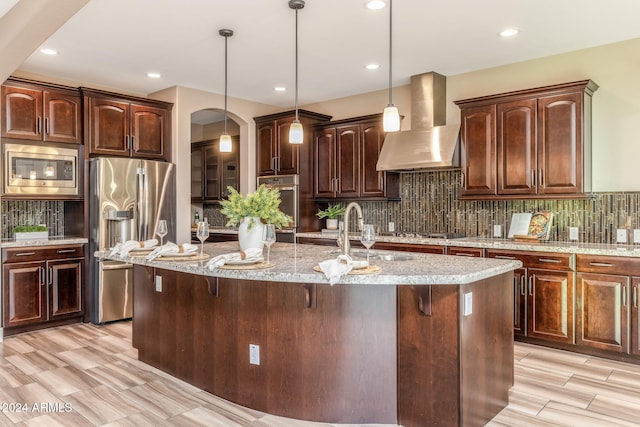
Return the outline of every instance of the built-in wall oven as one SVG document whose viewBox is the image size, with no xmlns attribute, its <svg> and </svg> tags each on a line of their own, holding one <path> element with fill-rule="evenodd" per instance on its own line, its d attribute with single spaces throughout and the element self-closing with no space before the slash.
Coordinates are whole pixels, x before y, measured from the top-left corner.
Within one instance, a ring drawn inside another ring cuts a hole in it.
<svg viewBox="0 0 640 427">
<path fill-rule="evenodd" d="M 261 176 L 257 178 L 257 185 L 259 186 L 263 184 L 271 188 L 277 189 L 280 193 L 281 202 L 280 206 L 280 210 L 287 215 L 291 216 L 293 220 L 289 225 L 277 231 L 277 241 L 289 242 L 291 243 L 295 242 L 295 234 L 299 219 L 298 214 L 299 192 L 299 175 L 285 175 Z"/>
<path fill-rule="evenodd" d="M 4 194 L 13 195 L 78 195 L 78 148 L 64 148 L 39 144 L 32 145 L 24 143 L 7 143 L 3 144 L 4 167 L 3 176 L 3 186 Z"/>
</svg>

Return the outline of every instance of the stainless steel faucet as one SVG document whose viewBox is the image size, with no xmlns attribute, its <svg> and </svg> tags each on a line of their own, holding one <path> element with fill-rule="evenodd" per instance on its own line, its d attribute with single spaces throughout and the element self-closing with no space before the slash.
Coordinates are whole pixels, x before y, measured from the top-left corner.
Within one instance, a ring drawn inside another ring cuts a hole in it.
<svg viewBox="0 0 640 427">
<path fill-rule="evenodd" d="M 352 202 L 347 205 L 344 215 L 344 224 L 342 232 L 342 250 L 344 255 L 349 255 L 350 250 L 349 233 L 349 218 L 351 210 L 355 208 L 358 214 L 357 226 L 361 231 L 363 227 L 363 215 L 361 206 L 357 202 Z"/>
</svg>

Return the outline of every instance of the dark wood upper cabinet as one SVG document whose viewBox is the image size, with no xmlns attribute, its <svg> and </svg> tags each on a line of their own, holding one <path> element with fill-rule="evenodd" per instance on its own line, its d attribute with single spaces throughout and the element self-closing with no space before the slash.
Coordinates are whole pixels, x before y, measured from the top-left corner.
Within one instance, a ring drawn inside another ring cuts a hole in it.
<svg viewBox="0 0 640 427">
<path fill-rule="evenodd" d="M 89 155 L 100 155 L 123 156 L 171 161 L 171 114 L 172 104 L 159 101 L 136 98 L 127 98 L 120 95 L 101 92 L 87 89 L 83 89 L 85 109 L 85 130 L 89 148 Z"/>
<path fill-rule="evenodd" d="M 461 199 L 525 198 L 581 198 L 591 191 L 591 99 L 598 86 L 590 80 L 582 81 L 477 98 L 455 102 L 461 109 L 462 137 L 462 183 Z"/>
<path fill-rule="evenodd" d="M 376 167 L 379 155 L 384 139 L 381 115 L 375 115 L 319 124 L 315 126 L 314 139 L 314 198 L 319 199 L 399 199 L 399 173 L 378 171 Z"/>
<path fill-rule="evenodd" d="M 229 185 L 239 191 L 239 161 L 240 157 L 239 150 L 239 136 L 232 136 L 232 153 L 219 153 L 219 139 L 193 143 L 191 150 L 191 197 L 193 202 L 206 202 L 217 201 L 227 197 Z"/>
<path fill-rule="evenodd" d="M 82 144 L 81 127 L 81 97 L 77 90 L 25 84 L 10 80 L 2 88 L 2 137 L 40 141 Z"/>
</svg>

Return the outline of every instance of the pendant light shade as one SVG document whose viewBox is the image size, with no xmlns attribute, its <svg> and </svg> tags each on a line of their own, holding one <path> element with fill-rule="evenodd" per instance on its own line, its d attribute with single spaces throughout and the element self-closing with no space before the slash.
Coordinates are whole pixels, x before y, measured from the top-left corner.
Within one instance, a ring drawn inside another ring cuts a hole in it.
<svg viewBox="0 0 640 427">
<path fill-rule="evenodd" d="M 232 142 L 230 137 L 227 132 L 227 71 L 228 67 L 227 50 L 227 44 L 228 38 L 233 35 L 233 31 L 228 29 L 219 29 L 219 35 L 225 37 L 225 57 L 224 61 L 225 67 L 225 74 L 224 79 L 225 83 L 224 106 L 224 131 L 219 140 L 219 151 L 223 153 L 228 153 L 232 152 Z"/>
<path fill-rule="evenodd" d="M 303 9 L 306 3 L 302 0 L 289 0 L 288 4 L 290 8 L 295 10 L 295 119 L 291 125 L 289 135 L 289 144 L 302 144 L 304 136 L 302 124 L 300 123 L 298 113 L 298 10 Z"/>
<path fill-rule="evenodd" d="M 389 102 L 383 113 L 383 128 L 384 132 L 396 132 L 400 130 L 400 118 L 398 110 L 393 104 L 392 99 L 392 0 L 389 0 L 389 90 Z"/>
</svg>

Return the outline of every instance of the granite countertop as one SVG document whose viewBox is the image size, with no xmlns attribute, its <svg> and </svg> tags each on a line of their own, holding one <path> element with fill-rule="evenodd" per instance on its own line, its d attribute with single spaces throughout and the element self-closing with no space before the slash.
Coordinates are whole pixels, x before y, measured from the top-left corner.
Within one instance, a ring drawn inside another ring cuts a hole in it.
<svg viewBox="0 0 640 427">
<path fill-rule="evenodd" d="M 635 257 L 640 257 L 640 245 L 625 245 L 603 244 L 571 242 L 542 242 L 538 243 L 522 242 L 517 242 L 511 239 L 487 238 L 474 237 L 454 239 L 412 237 L 380 236 L 376 236 L 376 242 L 382 242 L 412 244 L 435 245 L 458 247 L 468 247 L 494 249 L 529 251 L 584 254 Z M 297 237 L 324 239 L 335 239 L 335 237 L 317 232 L 309 232 L 307 233 L 296 233 Z M 359 234 L 350 234 L 350 240 L 359 240 Z"/>
<path fill-rule="evenodd" d="M 377 273 L 364 275 L 348 275 L 342 277 L 340 283 L 347 284 L 395 285 L 430 284 L 436 285 L 459 284 L 466 284 L 511 271 L 522 266 L 520 261 L 477 258 L 468 258 L 439 255 L 383 251 L 377 253 L 409 256 L 411 260 L 397 261 L 372 260 L 371 264 L 379 266 L 382 270 Z M 202 275 L 249 280 L 307 283 L 329 283 L 324 274 L 314 271 L 313 267 L 322 261 L 336 258 L 339 252 L 336 248 L 327 248 L 314 245 L 296 244 L 277 242 L 271 247 L 271 261 L 275 267 L 259 270 L 239 270 L 217 269 L 212 271 L 204 267 L 207 261 L 147 261 L 145 257 L 116 256 L 108 257 L 106 252 L 96 252 L 96 257 L 125 261 L 140 265 L 144 265 Z M 237 242 L 222 242 L 204 244 L 205 253 L 212 256 L 239 251 Z"/>
<path fill-rule="evenodd" d="M 84 244 L 88 243 L 88 238 L 51 237 L 47 240 L 17 240 L 13 239 L 7 240 L 2 240 L 0 243 L 0 248 L 26 247 L 49 246 L 59 245 L 74 244 Z"/>
</svg>

